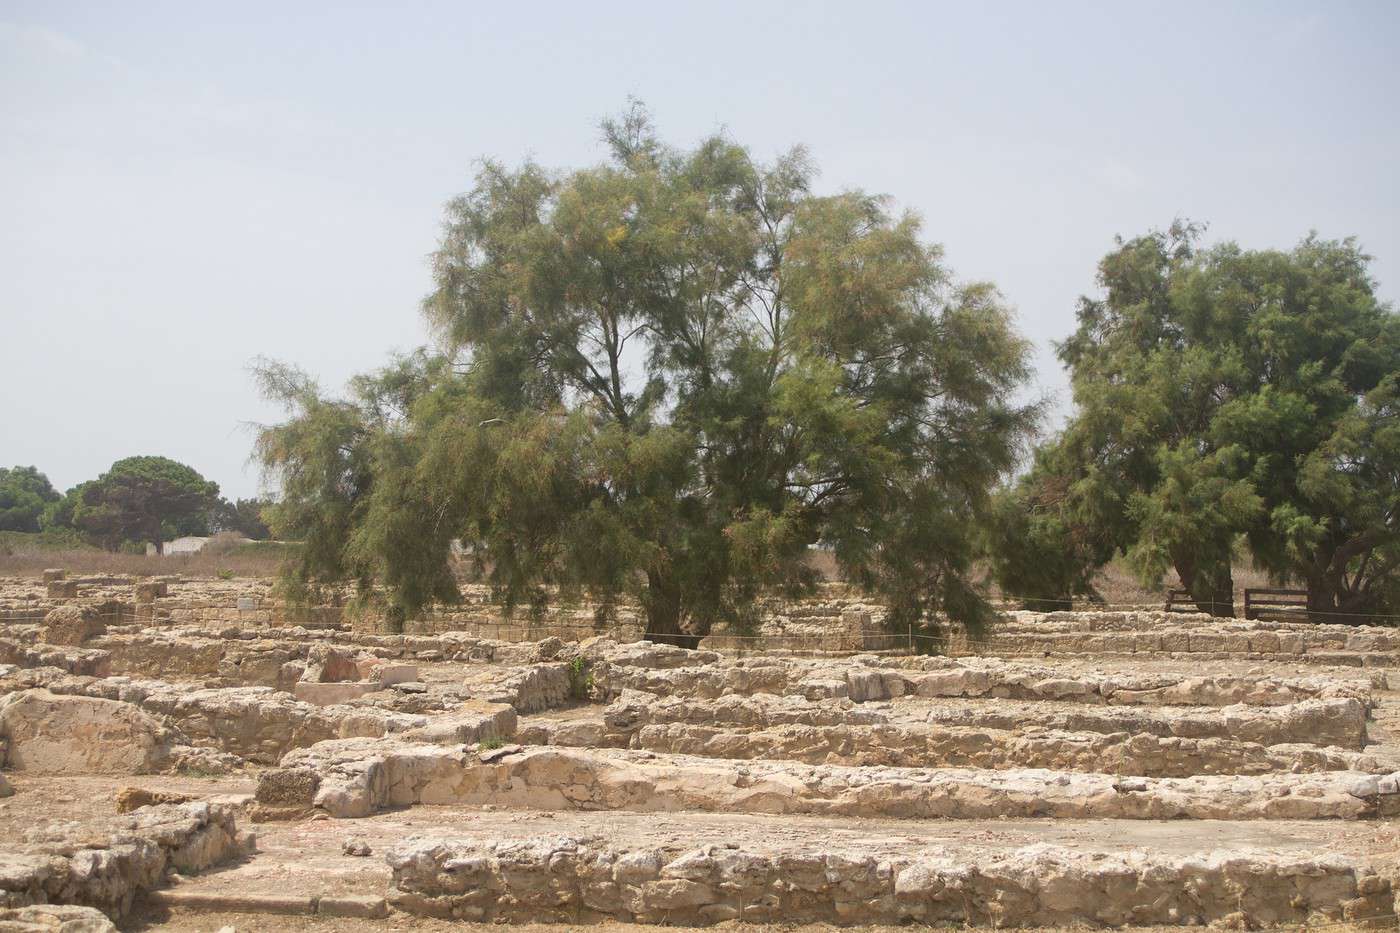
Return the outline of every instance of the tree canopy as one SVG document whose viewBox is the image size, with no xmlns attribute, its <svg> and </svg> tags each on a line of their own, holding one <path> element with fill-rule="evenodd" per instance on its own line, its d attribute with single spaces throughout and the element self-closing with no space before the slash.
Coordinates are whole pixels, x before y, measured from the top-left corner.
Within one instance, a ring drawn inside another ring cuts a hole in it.
<svg viewBox="0 0 1400 933">
<path fill-rule="evenodd" d="M 128 541 L 153 543 L 160 550 L 164 542 L 184 534 L 201 533 L 207 530 L 208 517 L 218 500 L 218 484 L 205 479 L 191 467 L 161 456 L 137 456 L 118 460 L 102 475 L 71 490 L 66 498 L 71 525 L 105 547 L 114 548 Z"/>
<path fill-rule="evenodd" d="M 264 540 L 270 537 L 270 531 L 262 516 L 262 510 L 272 504 L 271 500 L 260 498 L 241 498 L 234 500 L 220 498 L 211 511 L 208 522 L 208 530 L 212 532 L 234 532 L 252 540 Z"/>
<path fill-rule="evenodd" d="M 1181 223 L 1119 244 L 1098 267 L 1103 297 L 1080 301 L 1077 331 L 1058 348 L 1071 376 L 1076 413 L 1027 478 L 1008 497 L 1002 528 L 1014 529 L 1017 522 L 1041 532 L 1039 542 L 1002 562 L 1003 585 L 1013 585 L 1051 567 L 1036 596 L 1067 596 L 1085 586 L 1085 570 L 1121 548 L 1144 578 L 1153 581 L 1171 567 L 1204 611 L 1233 614 L 1231 559 L 1243 546 L 1276 581 L 1306 586 L 1311 610 L 1337 617 L 1399 608 L 1396 577 L 1400 570 L 1400 418 L 1396 418 L 1400 357 L 1400 317 L 1376 298 L 1366 256 L 1354 242 L 1307 238 L 1292 250 L 1245 250 L 1232 243 L 1201 249 L 1199 228 Z M 1057 567 L 1038 562 L 1049 550 L 1068 557 Z"/>
<path fill-rule="evenodd" d="M 268 363 L 259 370 L 264 389 L 289 405 L 290 420 L 262 431 L 258 451 L 283 491 L 269 515 L 275 532 L 308 540 L 298 572 L 303 580 L 355 579 L 368 588 L 381 583 L 399 614 L 458 597 L 447 559 L 459 540 L 508 606 L 538 601 L 546 586 L 590 593 L 605 610 L 626 593 L 640 600 L 650 637 L 691 645 L 720 621 L 744 625 L 761 588 L 801 591 L 815 583 L 808 549 L 828 546 L 849 578 L 887 598 L 896 626 L 932 627 L 935 611 L 975 629 L 990 613 L 972 578 L 977 528 L 997 479 L 1011 469 L 1039 411 L 1013 399 L 1027 374 L 1027 349 L 992 285 L 956 283 L 914 216 L 862 191 L 817 196 L 809 158 L 798 148 L 765 165 L 722 134 L 685 151 L 662 143 L 644 112 L 637 108 L 604 125 L 611 161 L 569 173 L 485 163 L 469 193 L 451 202 L 424 309 L 444 352 L 419 354 L 355 381 L 349 399 L 327 398 L 296 369 Z"/>
<path fill-rule="evenodd" d="M 32 466 L 16 466 L 12 468 L 0 468 L 0 531 L 37 532 L 41 530 L 41 524 L 45 511 L 61 498 L 50 482 L 47 476 Z"/>
</svg>

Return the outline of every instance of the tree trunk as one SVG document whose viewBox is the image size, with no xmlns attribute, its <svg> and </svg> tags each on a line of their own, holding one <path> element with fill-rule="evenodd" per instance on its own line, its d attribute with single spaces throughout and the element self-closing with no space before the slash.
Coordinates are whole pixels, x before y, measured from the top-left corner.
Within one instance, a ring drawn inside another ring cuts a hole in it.
<svg viewBox="0 0 1400 933">
<path fill-rule="evenodd" d="M 1345 541 L 1334 547 L 1325 544 L 1319 548 L 1313 565 L 1307 574 L 1308 608 L 1314 622 L 1340 624 L 1367 624 L 1370 620 L 1366 612 L 1372 609 L 1367 586 L 1361 581 L 1369 564 L 1373 543 L 1364 534 Z M 1359 559 L 1360 565 L 1349 582 L 1347 577 L 1352 561 Z"/>
<path fill-rule="evenodd" d="M 1233 617 L 1235 613 L 1233 594 L 1233 578 L 1231 565 L 1227 561 L 1214 564 L 1198 569 L 1192 595 L 1198 607 L 1211 615 L 1221 617 Z"/>
<path fill-rule="evenodd" d="M 1195 554 L 1182 550 L 1175 555 L 1173 562 L 1183 587 L 1191 593 L 1193 600 L 1200 611 L 1216 617 L 1234 617 L 1232 569 L 1228 560 L 1216 562 L 1199 563 Z"/>
<path fill-rule="evenodd" d="M 1365 595 L 1346 589 L 1343 581 L 1323 575 L 1307 580 L 1307 607 L 1313 621 L 1326 624 L 1368 624 L 1370 620 L 1363 610 L 1367 607 Z"/>
<path fill-rule="evenodd" d="M 648 570 L 648 590 L 644 602 L 647 615 L 647 625 L 644 637 L 659 644 L 666 644 L 687 649 L 695 649 L 705 633 L 691 633 L 681 626 L 682 606 L 680 587 L 662 571 Z"/>
</svg>

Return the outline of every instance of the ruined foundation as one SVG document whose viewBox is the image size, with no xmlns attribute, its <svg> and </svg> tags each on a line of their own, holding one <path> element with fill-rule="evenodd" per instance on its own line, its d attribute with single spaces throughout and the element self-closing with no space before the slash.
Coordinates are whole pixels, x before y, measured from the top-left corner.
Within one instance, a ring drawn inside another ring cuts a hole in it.
<svg viewBox="0 0 1400 933">
<path fill-rule="evenodd" d="M 1390 630 L 1207 619 L 1154 612 L 1010 613 L 984 642 L 949 639 L 939 656 L 915 655 L 880 626 L 883 610 L 836 591 L 806 604 L 765 604 L 758 640 L 717 633 L 694 652 L 638 641 L 634 618 L 601 635 L 578 609 L 526 623 L 508 622 L 480 598 L 395 636 L 352 625 L 336 607 L 286 607 L 263 582 L 46 576 L 0 582 L 0 797 L 0 924 L 106 923 L 141 912 L 287 914 L 355 924 L 426 917 L 497 922 L 805 923 L 1024 926 L 1221 924 L 1236 928 L 1384 918 L 1394 914 L 1400 790 L 1400 714 L 1389 679 L 1400 641 Z"/>
</svg>

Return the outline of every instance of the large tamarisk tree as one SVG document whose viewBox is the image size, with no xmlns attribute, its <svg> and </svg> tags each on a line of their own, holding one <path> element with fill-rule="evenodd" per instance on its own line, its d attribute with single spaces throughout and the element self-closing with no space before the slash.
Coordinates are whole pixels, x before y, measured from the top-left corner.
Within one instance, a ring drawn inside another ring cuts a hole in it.
<svg viewBox="0 0 1400 933">
<path fill-rule="evenodd" d="M 1245 549 L 1278 582 L 1304 585 L 1317 618 L 1335 621 L 1400 610 L 1400 318 L 1377 298 L 1367 256 L 1351 241 L 1304 240 L 1292 250 L 1244 250 L 1232 243 L 1201 249 L 1198 227 L 1180 224 L 1123 242 L 1099 264 L 1100 297 L 1081 300 L 1078 330 L 1058 348 L 1073 384 L 1076 411 L 1061 435 L 1042 450 L 1030 475 L 1000 499 L 1000 537 L 1015 544 L 1001 550 L 994 564 L 1002 586 L 1063 598 L 1082 590 L 1089 571 L 1121 548 L 1145 580 L 1155 581 L 1172 568 L 1204 612 L 1233 615 L 1231 558 Z"/>
<path fill-rule="evenodd" d="M 536 600 L 549 589 L 586 592 L 606 610 L 626 594 L 645 608 L 648 637 L 690 647 L 719 621 L 744 625 L 761 590 L 801 592 L 815 584 L 810 548 L 828 547 L 850 580 L 884 596 L 899 631 L 936 629 L 936 615 L 976 630 L 991 612 L 971 578 L 979 523 L 996 483 L 1012 466 L 1039 413 L 1012 398 L 1027 376 L 1027 348 L 991 285 L 954 283 L 914 216 L 860 191 L 816 196 L 807 155 L 797 149 L 766 165 L 723 135 L 684 151 L 662 144 L 640 107 L 603 126 L 612 158 L 605 164 L 566 173 L 485 163 L 471 191 L 450 203 L 425 310 L 443 355 L 420 356 L 358 381 L 349 400 L 327 400 L 303 377 L 282 367 L 265 367 L 264 384 L 291 407 L 291 420 L 262 432 L 260 453 L 284 492 L 270 516 L 278 535 L 310 537 L 303 576 L 378 581 L 400 615 L 457 596 L 448 563 L 454 540 L 462 544 L 508 606 Z"/>
</svg>

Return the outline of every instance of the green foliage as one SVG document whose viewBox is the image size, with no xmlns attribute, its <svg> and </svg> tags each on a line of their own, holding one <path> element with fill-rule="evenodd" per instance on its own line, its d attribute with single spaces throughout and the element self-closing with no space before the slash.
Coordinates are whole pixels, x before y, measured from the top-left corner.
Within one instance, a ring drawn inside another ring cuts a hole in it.
<svg viewBox="0 0 1400 933">
<path fill-rule="evenodd" d="M 250 541 L 236 545 L 229 553 L 230 558 L 263 558 L 281 561 L 294 559 L 301 553 L 301 542 L 267 541 Z"/>
<path fill-rule="evenodd" d="M 262 498 L 238 499 L 236 501 L 220 498 L 213 509 L 209 521 L 209 530 L 214 533 L 225 532 L 233 532 L 251 540 L 264 540 L 270 537 L 270 529 L 262 517 L 262 510 L 273 504 L 271 500 Z"/>
<path fill-rule="evenodd" d="M 54 513 L 54 523 L 66 522 L 106 548 L 115 550 L 125 542 L 149 542 L 158 545 L 180 535 L 207 532 L 208 514 L 217 502 L 218 486 L 187 466 L 160 456 L 138 456 L 116 461 L 106 473 L 69 491 Z"/>
<path fill-rule="evenodd" d="M 1056 443 L 1064 456 L 1048 473 L 1070 493 L 1056 508 L 1055 523 L 1079 523 L 1112 546 L 1073 553 L 1071 578 L 1120 547 L 1146 582 L 1173 567 L 1203 610 L 1232 614 L 1230 562 L 1243 536 L 1257 564 L 1279 581 L 1306 584 L 1313 610 L 1343 614 L 1393 610 L 1400 562 L 1400 458 L 1397 454 L 1396 374 L 1400 372 L 1400 317 L 1376 299 L 1366 257 L 1352 241 L 1305 240 L 1291 251 L 1245 251 L 1230 242 L 1204 251 L 1198 247 L 1199 228 L 1178 223 L 1169 230 L 1123 242 L 1099 264 L 1103 298 L 1081 300 L 1078 331 L 1058 348 L 1070 372 L 1078 411 Z M 1007 558 L 1019 574 L 1035 573 L 1036 547 Z M 1032 514 L 1015 518 L 1025 526 L 1040 520 Z"/>
<path fill-rule="evenodd" d="M 478 750 L 494 750 L 504 747 L 505 743 L 503 739 L 497 736 L 492 735 L 483 738 L 478 742 Z"/>
<path fill-rule="evenodd" d="M 66 551 L 90 547 L 80 534 L 72 529 L 53 528 L 36 533 L 14 532 L 8 531 L 0 532 L 0 547 L 10 553 L 52 551 Z"/>
<path fill-rule="evenodd" d="M 40 532 L 45 511 L 61 498 L 45 475 L 32 466 L 17 466 L 12 468 L 0 468 L 0 531 L 27 532 Z"/>
<path fill-rule="evenodd" d="M 1091 582 L 1095 570 L 1113 557 L 1114 541 L 1103 532 L 1104 524 L 1097 519 L 1093 501 L 1087 497 L 1091 485 L 1073 476 L 1074 451 L 1063 437 L 1038 449 L 1031 469 L 1012 485 L 1001 490 L 995 499 L 987 527 L 987 547 L 992 575 L 1004 595 L 1017 599 L 1025 609 L 1040 611 L 1069 610 L 1074 596 L 1099 597 Z"/>
<path fill-rule="evenodd" d="M 587 660 L 581 656 L 575 656 L 569 663 L 567 668 L 570 697 L 578 701 L 584 701 L 591 698 L 594 686 L 594 678 Z"/>
<path fill-rule="evenodd" d="M 977 527 L 1039 412 L 1011 400 L 1027 374 L 1027 349 L 991 285 L 954 283 L 915 217 L 860 191 L 820 197 L 809 191 L 813 170 L 801 149 L 764 165 L 723 135 L 679 151 L 657 140 L 646 113 L 637 108 L 604 126 L 612 161 L 566 174 L 486 163 L 470 193 L 451 202 L 425 311 L 446 353 L 410 357 L 353 382 L 349 399 L 326 399 L 301 373 L 273 363 L 259 368 L 264 389 L 288 406 L 292 418 L 261 433 L 258 452 L 284 493 L 268 514 L 275 534 L 307 541 L 297 572 L 305 581 L 354 579 L 365 593 L 381 582 L 402 613 L 458 597 L 447 559 L 458 540 L 507 606 L 540 605 L 544 593 L 586 594 L 607 609 L 624 593 L 641 601 L 651 638 L 691 646 L 717 622 L 743 623 L 760 589 L 803 592 L 816 581 L 806 556 L 815 544 L 828 546 L 850 578 L 888 599 L 894 626 L 932 626 L 939 612 L 972 629 L 986 623 L 990 609 L 971 581 Z"/>
</svg>

